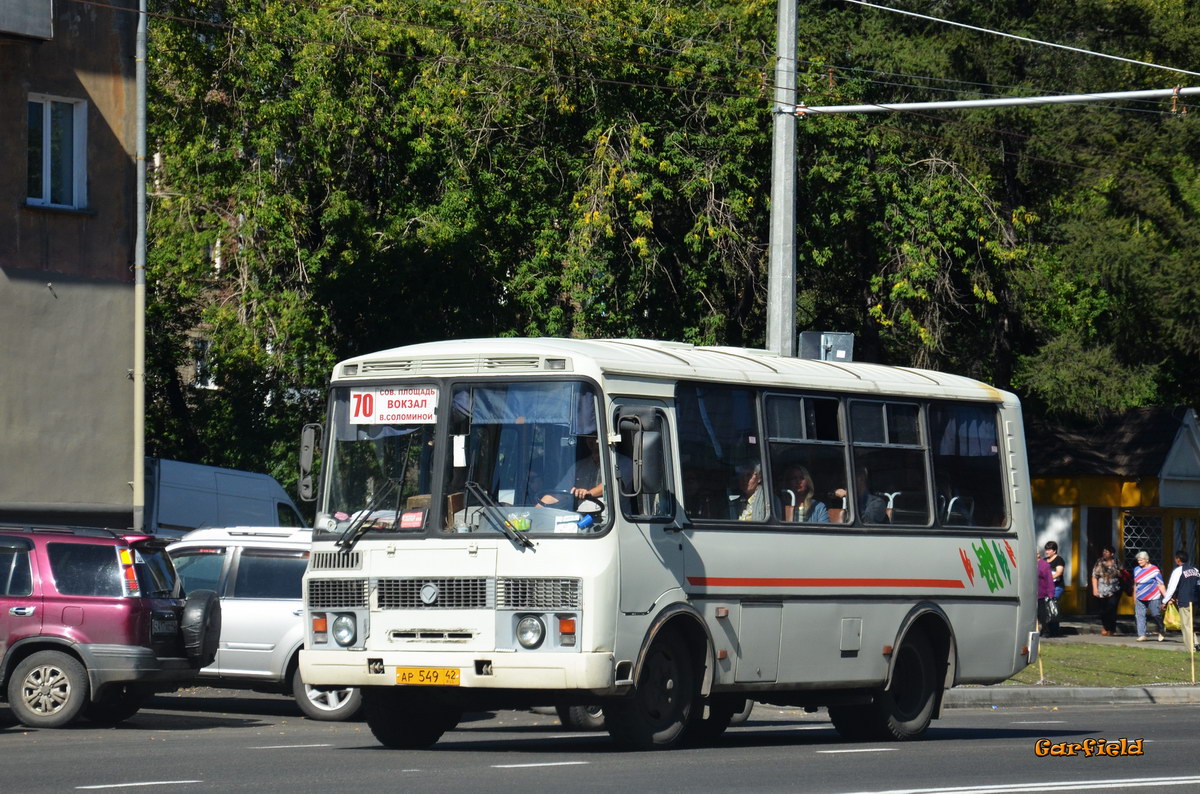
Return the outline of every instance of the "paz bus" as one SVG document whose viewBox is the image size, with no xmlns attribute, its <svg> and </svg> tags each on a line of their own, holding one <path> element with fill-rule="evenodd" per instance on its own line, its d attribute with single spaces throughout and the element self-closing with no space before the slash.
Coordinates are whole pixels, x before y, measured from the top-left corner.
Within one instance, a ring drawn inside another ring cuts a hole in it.
<svg viewBox="0 0 1200 794">
<path fill-rule="evenodd" d="M 589 704 L 603 706 L 607 730 L 622 747 L 654 749 L 715 740 L 747 700 L 814 710 L 823 706 L 842 737 L 908 740 L 923 735 L 952 685 L 1002 682 L 1036 659 L 1035 549 L 1020 404 L 1013 395 L 964 377 L 910 368 L 784 357 L 764 351 L 645 340 L 541 339 L 442 340 L 343 360 L 331 375 L 327 423 L 304 428 L 301 491 L 317 501 L 313 549 L 304 582 L 307 630 L 300 675 L 312 685 L 361 686 L 367 724 L 383 746 L 426 748 L 455 726 L 464 711 Z M 311 475 L 321 446 L 319 483 Z"/>
</svg>

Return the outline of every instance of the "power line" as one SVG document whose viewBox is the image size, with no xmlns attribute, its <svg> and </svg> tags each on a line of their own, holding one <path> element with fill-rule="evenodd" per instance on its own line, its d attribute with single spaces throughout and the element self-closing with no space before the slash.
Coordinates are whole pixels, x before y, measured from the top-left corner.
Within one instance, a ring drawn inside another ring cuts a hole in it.
<svg viewBox="0 0 1200 794">
<path fill-rule="evenodd" d="M 439 63 L 487 70 L 516 72 L 527 76 L 610 85 L 654 91 L 663 91 L 726 99 L 743 99 L 766 103 L 766 96 L 696 89 L 692 87 L 680 87 L 537 70 L 505 64 L 488 64 L 469 59 L 448 59 L 443 56 L 427 56 L 368 47 L 341 42 L 330 42 L 258 31 L 251 32 L 232 24 L 146 11 L 147 17 L 221 30 L 232 33 L 243 32 L 262 37 L 267 40 L 290 44 L 310 44 L 361 53 L 428 63 Z M 1036 136 L 1010 132 L 954 120 L 907 111 L 905 115 L 937 121 L 944 124 L 964 125 L 1005 135 L 1015 135 L 1033 141 L 1053 144 L 1057 142 Z M 68 0 L 73 3 L 139 14 L 137 10 L 102 0 Z M 1073 168 L 1092 168 L 1022 153 L 1021 155 L 1042 162 Z M 949 139 L 912 130 L 909 134 L 950 143 Z M 314 6 L 310 0 L 287 0 L 296 4 L 336 11 L 345 9 Z M 965 144 L 980 151 L 1005 152 L 980 144 Z M 1126 159 L 1116 152 L 1091 149 L 1092 153 Z M 386 24 L 405 25 L 405 21 L 382 18 Z M 808 93 L 837 98 L 836 94 L 810 90 Z M 907 128 L 892 126 L 886 127 L 903 133 Z M 763 90 L 770 88 L 770 84 L 763 82 Z M 455 31 L 442 28 L 442 32 L 451 33 Z"/>
<path fill-rule="evenodd" d="M 895 8 L 879 5 L 861 0 L 845 0 L 845 2 L 944 24 L 1049 47 L 1061 49 L 1137 65 L 1160 69 L 1193 76 L 1200 76 L 1200 72 L 1195 72 L 1103 53 L 1031 38 L 975 26 Z"/>
</svg>

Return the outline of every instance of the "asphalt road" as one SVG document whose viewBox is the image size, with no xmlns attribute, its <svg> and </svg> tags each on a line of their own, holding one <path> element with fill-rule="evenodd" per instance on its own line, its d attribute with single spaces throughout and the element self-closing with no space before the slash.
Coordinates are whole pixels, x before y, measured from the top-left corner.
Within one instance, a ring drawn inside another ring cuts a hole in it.
<svg viewBox="0 0 1200 794">
<path fill-rule="evenodd" d="M 472 715 L 429 751 L 390 751 L 378 746 L 364 723 L 321 723 L 304 719 L 286 698 L 225 690 L 198 689 L 160 698 L 122 726 L 102 730 L 83 723 L 66 730 L 29 730 L 13 723 L 5 707 L 0 706 L 0 791 L 13 792 L 123 791 L 137 792 L 312 791 L 528 792 L 532 791 L 681 792 L 1002 792 L 1125 790 L 1140 787 L 1200 792 L 1200 770 L 1195 769 L 1195 737 L 1200 731 L 1200 710 L 1188 705 L 1141 705 L 953 709 L 935 723 L 924 740 L 905 744 L 844 742 L 834 732 L 823 711 L 813 714 L 758 705 L 747 724 L 730 730 L 718 746 L 669 752 L 622 753 L 613 749 L 604 733 L 566 733 L 554 717 L 519 711 Z M 1039 748 L 1097 739 L 1128 740 L 1126 748 L 1143 754 L 1120 756 L 1039 754 Z"/>
</svg>

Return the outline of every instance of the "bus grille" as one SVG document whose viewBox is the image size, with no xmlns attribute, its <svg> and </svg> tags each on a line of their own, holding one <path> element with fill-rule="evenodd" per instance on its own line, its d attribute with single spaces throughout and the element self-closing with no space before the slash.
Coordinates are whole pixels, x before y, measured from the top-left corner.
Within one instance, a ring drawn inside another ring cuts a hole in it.
<svg viewBox="0 0 1200 794">
<path fill-rule="evenodd" d="M 502 609 L 580 609 L 580 580 L 569 578 L 506 578 L 497 580 L 497 601 Z"/>
<path fill-rule="evenodd" d="M 336 609 L 362 607 L 368 606 L 368 581 L 361 579 L 311 579 L 308 583 L 308 607 L 316 609 Z"/>
<path fill-rule="evenodd" d="M 410 579 L 379 579 L 377 589 L 378 605 L 380 609 L 475 609 L 492 608 L 494 602 L 489 578 L 414 578 Z"/>
<path fill-rule="evenodd" d="M 346 552 L 340 551 L 336 552 L 313 552 L 310 561 L 310 570 L 360 570 L 362 558 L 360 552 L 356 551 Z"/>
</svg>

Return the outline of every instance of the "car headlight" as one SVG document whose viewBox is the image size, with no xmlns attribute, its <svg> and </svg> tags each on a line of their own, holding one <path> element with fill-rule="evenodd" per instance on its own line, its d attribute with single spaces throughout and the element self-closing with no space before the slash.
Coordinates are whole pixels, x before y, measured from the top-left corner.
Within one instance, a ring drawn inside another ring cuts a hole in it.
<svg viewBox="0 0 1200 794">
<path fill-rule="evenodd" d="M 516 634 L 519 644 L 526 649 L 535 649 L 541 645 L 545 635 L 545 628 L 541 619 L 535 616 L 530 615 L 522 618 L 517 622 Z"/>
<path fill-rule="evenodd" d="M 356 640 L 356 623 L 353 615 L 340 615 L 333 620 L 332 627 L 332 635 L 335 641 L 339 646 L 348 647 L 354 644 Z"/>
</svg>

